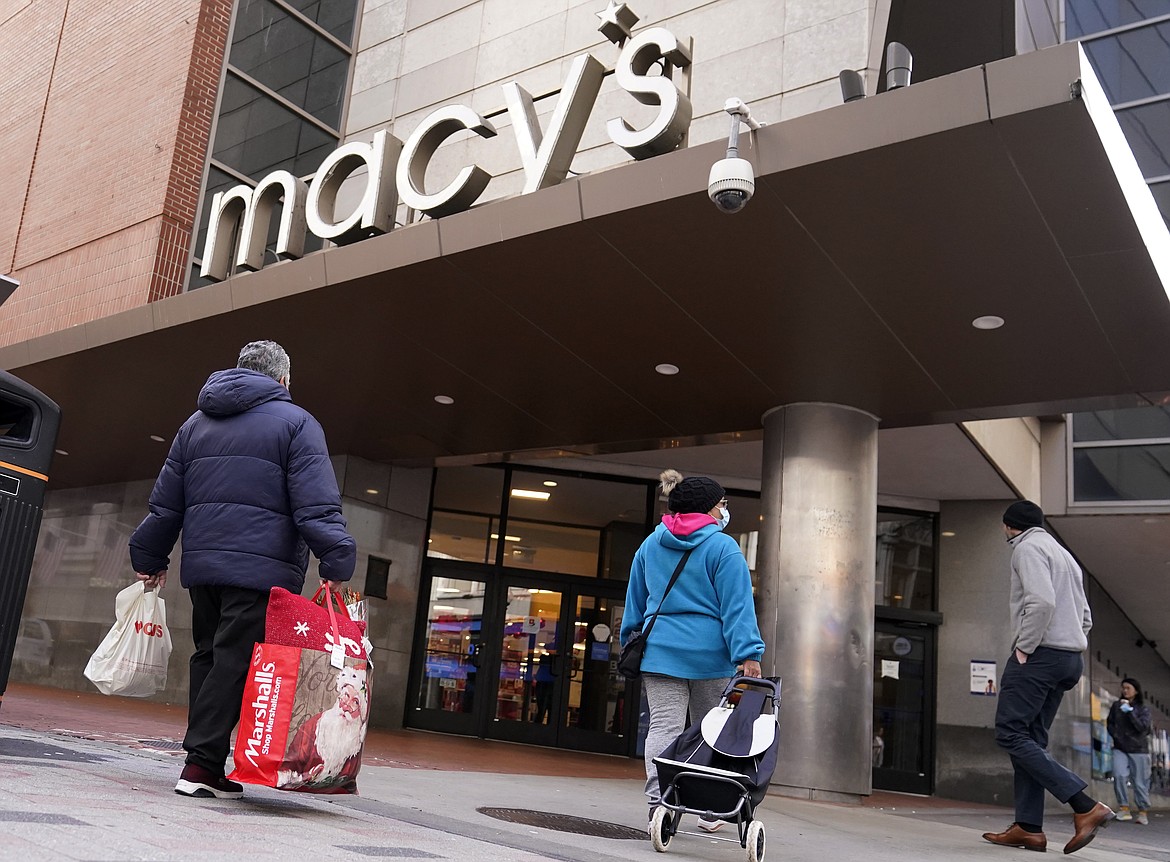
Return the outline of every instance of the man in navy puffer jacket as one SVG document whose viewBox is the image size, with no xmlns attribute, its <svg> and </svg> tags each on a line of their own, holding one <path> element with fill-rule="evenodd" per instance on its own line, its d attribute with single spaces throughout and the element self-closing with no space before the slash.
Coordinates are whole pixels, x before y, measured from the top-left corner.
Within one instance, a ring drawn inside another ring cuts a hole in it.
<svg viewBox="0 0 1170 862">
<path fill-rule="evenodd" d="M 130 555 L 135 571 L 148 588 L 165 585 L 170 554 L 181 530 L 183 538 L 181 582 L 191 595 L 194 652 L 191 657 L 188 726 L 183 745 L 188 758 L 175 792 L 189 796 L 239 798 L 243 787 L 224 778 L 231 733 L 237 722 L 253 644 L 264 639 L 269 590 L 276 585 L 298 594 L 303 587 L 310 549 L 319 560 L 321 580 L 335 590 L 352 576 L 357 550 L 341 512 L 340 496 L 322 428 L 308 412 L 293 404 L 289 393 L 290 365 L 288 354 L 275 342 L 259 341 L 243 347 L 237 368 L 213 373 L 198 396 L 198 411 L 180 427 L 149 499 L 149 513 L 130 538 Z"/>
</svg>

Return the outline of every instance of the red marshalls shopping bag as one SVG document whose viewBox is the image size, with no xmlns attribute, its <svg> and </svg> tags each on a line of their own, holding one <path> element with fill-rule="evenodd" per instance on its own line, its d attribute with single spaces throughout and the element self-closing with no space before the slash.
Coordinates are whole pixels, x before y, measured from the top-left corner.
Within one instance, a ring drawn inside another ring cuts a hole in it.
<svg viewBox="0 0 1170 862">
<path fill-rule="evenodd" d="M 369 700 L 369 662 L 347 656 L 341 669 L 332 665 L 330 652 L 265 643 L 255 645 L 247 679 L 234 752 L 234 768 L 229 780 L 305 792 L 338 794 L 357 793 L 357 778 L 368 722 Z"/>
</svg>

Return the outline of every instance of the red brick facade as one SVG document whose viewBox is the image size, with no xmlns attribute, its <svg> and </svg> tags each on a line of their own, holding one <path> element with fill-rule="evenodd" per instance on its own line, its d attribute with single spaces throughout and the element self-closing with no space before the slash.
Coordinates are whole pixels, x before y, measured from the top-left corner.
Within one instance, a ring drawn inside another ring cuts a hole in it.
<svg viewBox="0 0 1170 862">
<path fill-rule="evenodd" d="M 13 59 L 0 86 L 0 100 L 8 115 L 0 128 L 0 148 L 6 168 L 0 175 L 0 272 L 11 273 L 23 285 L 0 310 L 0 345 L 26 340 L 175 294 L 182 288 L 231 14 L 232 0 L 37 0 L 0 21 L 0 52 Z"/>
</svg>

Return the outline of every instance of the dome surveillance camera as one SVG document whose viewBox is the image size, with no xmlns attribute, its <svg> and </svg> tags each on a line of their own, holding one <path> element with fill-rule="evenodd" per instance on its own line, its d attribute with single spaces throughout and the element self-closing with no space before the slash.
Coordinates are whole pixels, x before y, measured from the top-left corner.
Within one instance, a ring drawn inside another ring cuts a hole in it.
<svg viewBox="0 0 1170 862">
<path fill-rule="evenodd" d="M 753 167 L 749 161 L 739 158 L 725 158 L 715 163 L 710 170 L 708 185 L 708 196 L 720 211 L 728 214 L 740 211 L 752 197 L 755 187 Z"/>
</svg>

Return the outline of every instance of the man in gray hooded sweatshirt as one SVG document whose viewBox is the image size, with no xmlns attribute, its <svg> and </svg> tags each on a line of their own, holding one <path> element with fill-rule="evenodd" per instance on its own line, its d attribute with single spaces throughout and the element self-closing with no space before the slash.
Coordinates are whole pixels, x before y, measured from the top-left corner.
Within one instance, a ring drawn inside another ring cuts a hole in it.
<svg viewBox="0 0 1170 862">
<path fill-rule="evenodd" d="M 1066 855 L 1086 846 L 1115 816 L 1109 807 L 1084 794 L 1088 783 L 1056 761 L 1047 750 L 1049 731 L 1065 692 L 1080 683 L 1092 618 L 1084 590 L 1082 572 L 1072 555 L 1043 528 L 1044 513 L 1035 503 L 1020 500 L 1008 507 L 1003 518 L 1005 537 L 1012 546 L 1010 600 L 1013 628 L 1013 648 L 1002 675 L 995 722 L 997 743 L 1008 752 L 1013 765 L 1016 821 L 1002 833 L 983 833 L 984 840 L 1000 845 L 1045 852 L 1048 843 L 1043 832 L 1044 790 L 1073 809 L 1074 835 L 1064 848 Z"/>
</svg>

